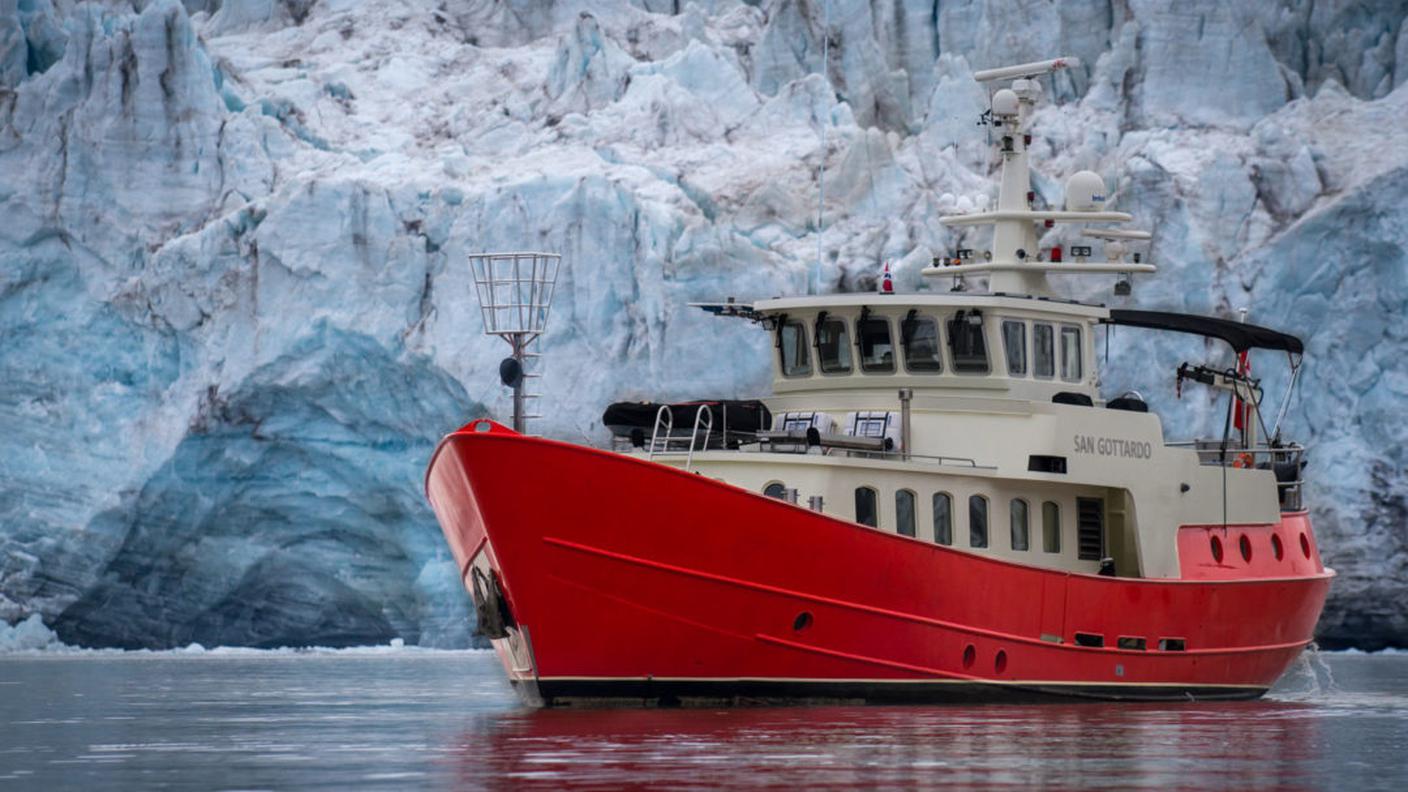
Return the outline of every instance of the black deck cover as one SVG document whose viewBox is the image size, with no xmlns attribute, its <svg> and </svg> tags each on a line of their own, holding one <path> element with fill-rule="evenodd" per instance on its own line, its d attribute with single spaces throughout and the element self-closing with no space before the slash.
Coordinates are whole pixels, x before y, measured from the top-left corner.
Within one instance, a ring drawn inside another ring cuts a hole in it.
<svg viewBox="0 0 1408 792">
<path fill-rule="evenodd" d="M 1111 309 L 1109 318 L 1101 321 L 1109 324 L 1175 331 L 1219 338 L 1227 342 L 1238 352 L 1254 348 L 1281 350 L 1296 354 L 1302 354 L 1304 349 L 1302 341 L 1295 336 L 1260 326 L 1219 318 L 1169 312 L 1119 309 Z"/>
<path fill-rule="evenodd" d="M 755 400 L 702 400 L 668 404 L 672 418 L 674 434 L 687 434 L 694 425 L 700 405 L 706 405 L 713 418 L 713 436 L 721 438 L 726 425 L 728 433 L 764 431 L 771 428 L 771 413 L 763 402 Z M 617 437 L 630 437 L 635 429 L 642 429 L 647 439 L 653 432 L 658 411 L 663 404 L 652 402 L 620 402 L 609 405 L 602 416 L 603 424 Z"/>
</svg>

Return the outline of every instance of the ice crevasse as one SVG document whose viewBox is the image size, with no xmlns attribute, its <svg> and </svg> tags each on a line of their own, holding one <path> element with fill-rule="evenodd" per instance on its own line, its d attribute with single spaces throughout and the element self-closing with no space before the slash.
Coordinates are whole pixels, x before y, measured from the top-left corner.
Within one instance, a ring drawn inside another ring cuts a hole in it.
<svg viewBox="0 0 1408 792">
<path fill-rule="evenodd" d="M 472 616 L 419 484 L 436 439 L 471 417 L 508 410 L 496 373 L 502 342 L 482 336 L 465 254 L 479 250 L 538 248 L 562 252 L 566 263 L 546 338 L 541 432 L 577 442 L 604 443 L 599 410 L 610 400 L 758 394 L 767 388 L 768 340 L 754 330 L 687 309 L 689 300 L 872 288 L 880 262 L 892 261 L 900 288 L 915 289 L 929 257 L 969 240 L 937 224 L 939 213 L 992 199 L 989 147 L 975 120 L 987 102 L 972 70 L 1065 53 L 1084 65 L 1055 78 L 1040 118 L 1035 189 L 1053 206 L 1069 173 L 1093 168 L 1111 185 L 1115 203 L 1155 233 L 1150 256 L 1163 272 L 1136 284 L 1132 305 L 1251 317 L 1307 338 L 1307 372 L 1286 424 L 1312 448 L 1307 475 L 1327 561 L 1340 572 L 1320 632 L 1326 644 L 1408 645 L 1407 325 L 1408 161 L 1408 35 L 1399 3 L 948 3 L 929 5 L 800 2 L 468 3 L 274 0 L 106 3 L 0 0 L 0 618 L 40 636 L 34 616 L 70 645 L 133 647 L 387 643 L 459 647 L 472 642 Z M 1141 389 L 1175 435 L 1211 425 L 1218 408 L 1202 395 L 1174 400 L 1168 370 L 1181 359 L 1220 359 L 1225 349 L 1123 329 L 1111 343 L 1106 390 Z M 1252 361 L 1275 393 L 1278 360 Z M 826 202 L 817 223 L 818 172 L 824 162 Z M 1115 303 L 1106 291 L 1071 295 Z"/>
</svg>

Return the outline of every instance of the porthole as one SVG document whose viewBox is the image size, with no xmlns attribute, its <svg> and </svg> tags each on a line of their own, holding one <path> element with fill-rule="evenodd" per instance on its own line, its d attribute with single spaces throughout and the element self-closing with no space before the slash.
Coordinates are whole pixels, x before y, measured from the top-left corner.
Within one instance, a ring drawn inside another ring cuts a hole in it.
<svg viewBox="0 0 1408 792">
<path fill-rule="evenodd" d="M 771 482 L 763 490 L 763 494 L 767 497 L 782 500 L 786 500 L 786 489 L 784 484 L 780 482 Z"/>
<path fill-rule="evenodd" d="M 795 618 L 793 626 L 794 631 L 799 632 L 805 630 L 811 626 L 813 622 L 813 617 L 811 613 L 807 611 L 802 611 Z"/>
<path fill-rule="evenodd" d="M 1005 672 L 1007 665 L 1007 657 L 1004 650 L 1000 650 L 995 654 L 994 664 L 995 672 L 1001 674 Z"/>
<path fill-rule="evenodd" d="M 1223 559 L 1223 548 L 1220 538 L 1213 536 L 1210 539 L 1211 552 L 1215 562 L 1220 564 Z"/>
<path fill-rule="evenodd" d="M 1283 559 L 1284 555 L 1284 551 L 1282 542 L 1278 534 L 1272 534 L 1271 538 L 1271 542 L 1274 558 L 1279 561 Z"/>
<path fill-rule="evenodd" d="M 974 645 L 970 644 L 964 649 L 963 656 L 963 667 L 967 669 L 971 668 L 975 662 L 976 658 L 976 651 Z"/>
<path fill-rule="evenodd" d="M 1252 547 L 1250 539 L 1246 534 L 1241 534 L 1239 541 L 1239 549 L 1242 557 L 1246 563 L 1250 563 L 1252 559 Z"/>
<path fill-rule="evenodd" d="M 1307 536 L 1303 531 L 1299 538 L 1301 550 L 1306 559 L 1311 558 L 1311 550 L 1309 541 Z"/>
</svg>

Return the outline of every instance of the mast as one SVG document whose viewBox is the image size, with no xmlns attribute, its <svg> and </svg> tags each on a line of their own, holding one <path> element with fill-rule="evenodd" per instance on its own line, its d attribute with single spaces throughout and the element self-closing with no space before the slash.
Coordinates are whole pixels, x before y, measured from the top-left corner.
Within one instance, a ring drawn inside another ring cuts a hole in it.
<svg viewBox="0 0 1408 792">
<path fill-rule="evenodd" d="M 1103 178 L 1090 171 L 1079 171 L 1066 182 L 1065 210 L 1034 210 L 1028 155 L 1032 139 L 1031 115 L 1043 91 L 1037 78 L 1080 63 L 1076 58 L 1061 58 L 975 72 L 974 79 L 983 84 L 1011 81 L 1011 85 L 993 92 L 990 112 L 983 119 L 994 127 L 996 147 L 1002 159 L 999 197 L 995 211 L 941 217 L 942 224 L 952 227 L 991 225 L 994 229 L 991 249 L 984 252 L 981 263 L 969 263 L 973 251 L 961 250 L 923 270 L 926 276 L 990 275 L 989 291 L 1047 296 L 1052 295 L 1047 273 L 1120 274 L 1155 271 L 1155 266 L 1141 262 L 1137 253 L 1133 262 L 1125 262 L 1126 242 L 1149 240 L 1148 231 L 1104 228 L 1084 230 L 1083 235 L 1104 241 L 1105 261 L 1090 261 L 1089 247 L 1074 247 L 1072 261 L 1048 261 L 1039 247 L 1039 229 L 1059 223 L 1124 223 L 1134 220 L 1131 214 L 1104 210 L 1106 194 Z"/>
</svg>

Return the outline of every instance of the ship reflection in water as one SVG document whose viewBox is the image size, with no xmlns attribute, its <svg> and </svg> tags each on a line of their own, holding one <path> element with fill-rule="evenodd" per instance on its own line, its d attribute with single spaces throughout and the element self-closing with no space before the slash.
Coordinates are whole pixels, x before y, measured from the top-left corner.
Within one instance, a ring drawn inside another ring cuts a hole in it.
<svg viewBox="0 0 1408 792">
<path fill-rule="evenodd" d="M 1107 702 L 976 706 L 819 706 L 791 708 L 524 710 L 506 685 L 492 653 L 385 652 L 363 654 L 98 654 L 50 658 L 0 656 L 0 792 L 7 788 L 294 788 L 618 788 L 1027 786 L 1039 784 L 1067 788 L 1408 788 L 1408 655 L 1323 655 L 1315 664 L 1303 659 L 1266 700 L 1229 703 L 1116 704 Z"/>
<path fill-rule="evenodd" d="M 487 719 L 462 737 L 459 782 L 473 785 L 491 780 L 548 787 L 579 784 L 596 787 L 698 788 L 751 786 L 814 787 L 1014 786 L 1192 788 L 1404 788 L 1408 769 L 1398 758 L 1408 736 L 1408 657 L 1337 657 L 1330 657 L 1339 677 L 1324 662 L 1303 661 L 1285 678 L 1273 697 L 1254 702 L 1114 705 L 1108 703 L 927 707 L 838 706 L 712 709 L 626 709 L 519 711 Z M 1373 692 L 1350 692 L 1350 687 L 1372 686 Z"/>
<path fill-rule="evenodd" d="M 503 717 L 494 722 L 487 754 L 479 732 L 466 734 L 460 780 L 470 782 L 487 777 L 551 783 L 581 782 L 613 787 L 636 784 L 677 788 L 694 785 L 909 786 L 936 783 L 983 786 L 1035 784 L 1199 788 L 1313 785 L 1319 774 L 1311 761 L 1324 733 L 1311 704 L 1262 702 L 1192 707 L 1072 705 L 927 708 L 863 707 L 697 711 L 534 712 Z"/>
</svg>

